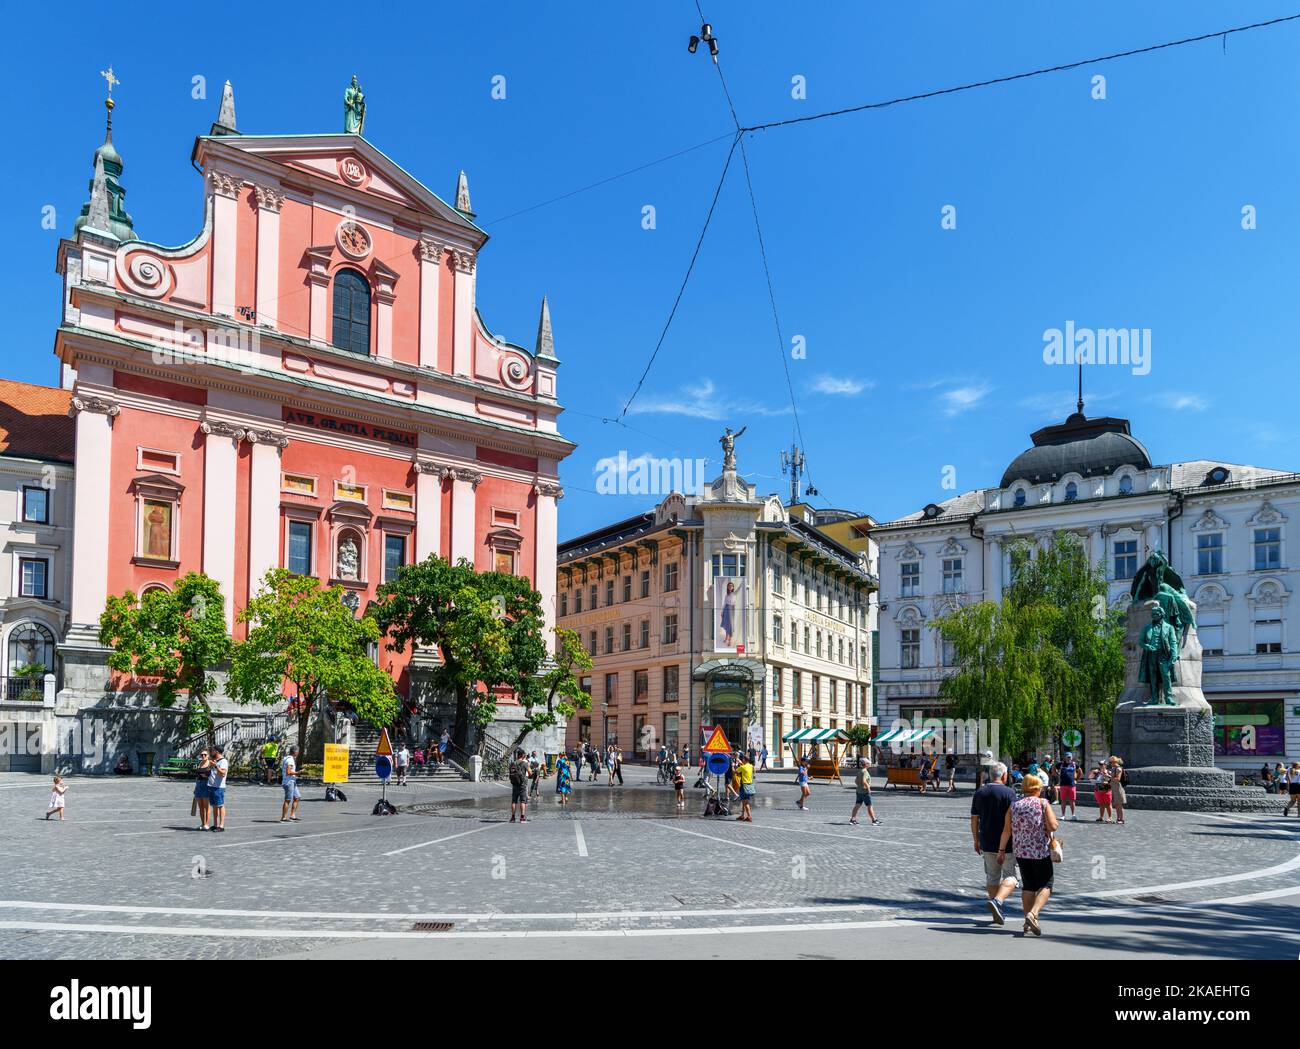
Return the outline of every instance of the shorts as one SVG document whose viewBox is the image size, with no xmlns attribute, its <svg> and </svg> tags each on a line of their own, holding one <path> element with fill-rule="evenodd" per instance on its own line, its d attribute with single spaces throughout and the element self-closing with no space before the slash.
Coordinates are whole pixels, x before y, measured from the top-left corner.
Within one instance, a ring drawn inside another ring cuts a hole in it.
<svg viewBox="0 0 1300 1049">
<path fill-rule="evenodd" d="M 751 784 L 744 784 L 741 786 L 740 795 L 741 799 L 747 801 L 752 801 L 755 796 L 755 787 Z"/>
<path fill-rule="evenodd" d="M 987 887 L 991 888 L 996 887 L 1009 880 L 1016 881 L 1016 860 L 1013 854 L 1006 854 L 1002 864 L 997 863 L 997 852 L 985 850 L 982 854 Z"/>
<path fill-rule="evenodd" d="M 1050 857 L 1035 859 L 1017 858 L 1016 862 L 1020 869 L 1021 891 L 1026 892 L 1037 892 L 1043 889 L 1049 889 L 1053 886 L 1054 870 L 1054 864 Z"/>
<path fill-rule="evenodd" d="M 296 777 L 285 777 L 282 783 L 284 791 L 284 801 L 291 802 L 301 798 L 296 782 Z"/>
<path fill-rule="evenodd" d="M 873 805 L 871 793 L 867 792 L 857 791 L 856 794 L 856 805 L 864 805 L 870 807 Z"/>
<path fill-rule="evenodd" d="M 273 770 L 277 767 L 278 761 L 276 757 L 267 756 L 263 758 L 265 767 L 270 770 Z"/>
<path fill-rule="evenodd" d="M 226 787 L 208 787 L 208 792 L 211 803 L 214 807 L 223 807 L 225 804 Z"/>
<path fill-rule="evenodd" d="M 192 795 L 199 800 L 208 800 L 210 796 L 210 792 L 208 787 L 206 781 L 196 781 L 195 787 Z"/>
<path fill-rule="evenodd" d="M 1109 806 L 1112 802 L 1112 794 L 1110 790 L 1097 790 L 1094 794 L 1096 803 L 1100 806 Z"/>
<path fill-rule="evenodd" d="M 1295 796 L 1300 795 L 1300 783 L 1290 783 L 1288 792 L 1290 796 Z"/>
<path fill-rule="evenodd" d="M 526 803 L 527 782 L 511 783 L 512 793 L 511 804 Z"/>
<path fill-rule="evenodd" d="M 1077 788 L 1074 786 L 1069 786 L 1061 785 L 1058 789 L 1059 800 L 1063 802 L 1072 802 L 1076 801 L 1077 793 Z"/>
</svg>

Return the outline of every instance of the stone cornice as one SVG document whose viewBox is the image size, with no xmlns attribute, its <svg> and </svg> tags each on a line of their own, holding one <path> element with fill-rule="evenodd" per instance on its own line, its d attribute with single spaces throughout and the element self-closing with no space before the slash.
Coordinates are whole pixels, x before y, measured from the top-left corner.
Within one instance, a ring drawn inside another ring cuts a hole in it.
<svg viewBox="0 0 1300 1049">
<path fill-rule="evenodd" d="M 536 495 L 546 497 L 552 498 L 556 500 L 562 499 L 564 495 L 564 490 L 558 483 L 546 482 L 538 480 L 533 486 L 533 490 Z"/>
</svg>

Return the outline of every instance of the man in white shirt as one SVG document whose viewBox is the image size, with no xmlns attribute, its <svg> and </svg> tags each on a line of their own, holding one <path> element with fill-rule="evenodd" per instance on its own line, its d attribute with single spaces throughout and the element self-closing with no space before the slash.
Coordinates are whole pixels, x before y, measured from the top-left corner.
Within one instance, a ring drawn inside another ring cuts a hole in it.
<svg viewBox="0 0 1300 1049">
<path fill-rule="evenodd" d="M 284 792 L 284 799 L 282 803 L 282 813 L 280 822 L 298 822 L 297 812 L 300 799 L 300 795 L 296 782 L 296 765 L 298 753 L 298 747 L 292 746 L 282 761 L 281 765 L 282 781 Z"/>
<path fill-rule="evenodd" d="M 411 759 L 411 754 L 406 744 L 404 742 L 396 757 L 398 786 L 405 786 Z"/>
<path fill-rule="evenodd" d="M 223 747 L 217 745 L 212 748 L 213 759 L 208 779 L 208 786 L 212 811 L 212 832 L 224 832 L 225 802 L 226 785 L 229 763 L 225 757 Z"/>
</svg>

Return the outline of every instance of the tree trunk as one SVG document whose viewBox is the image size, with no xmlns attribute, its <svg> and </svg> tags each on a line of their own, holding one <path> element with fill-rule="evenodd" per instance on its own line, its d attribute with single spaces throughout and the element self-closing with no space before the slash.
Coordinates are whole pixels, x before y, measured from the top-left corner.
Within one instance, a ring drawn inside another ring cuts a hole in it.
<svg viewBox="0 0 1300 1049">
<path fill-rule="evenodd" d="M 314 703 L 305 705 L 298 713 L 298 738 L 297 743 L 300 760 L 305 760 L 307 735 L 310 715 Z"/>
<path fill-rule="evenodd" d="M 468 752 L 469 689 L 461 685 L 457 690 L 456 698 L 457 702 L 455 719 L 453 731 L 453 741 L 462 752 Z"/>
</svg>

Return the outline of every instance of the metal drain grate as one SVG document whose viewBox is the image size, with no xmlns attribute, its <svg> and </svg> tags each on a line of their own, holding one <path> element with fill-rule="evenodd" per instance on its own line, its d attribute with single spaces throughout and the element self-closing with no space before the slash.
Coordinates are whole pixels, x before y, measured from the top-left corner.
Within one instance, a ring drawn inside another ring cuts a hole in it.
<svg viewBox="0 0 1300 1049">
<path fill-rule="evenodd" d="M 1167 898 L 1157 895 L 1150 894 L 1134 896 L 1133 899 L 1139 902 L 1146 903 L 1165 903 L 1172 902 Z"/>
<path fill-rule="evenodd" d="M 734 907 L 738 905 L 738 900 L 726 894 L 706 894 L 704 895 L 676 895 L 672 896 L 683 906 L 688 907 Z"/>
<path fill-rule="evenodd" d="M 446 932 L 451 931 L 453 927 L 453 923 L 449 922 L 418 921 L 413 924 L 412 931 L 432 933 Z"/>
</svg>

